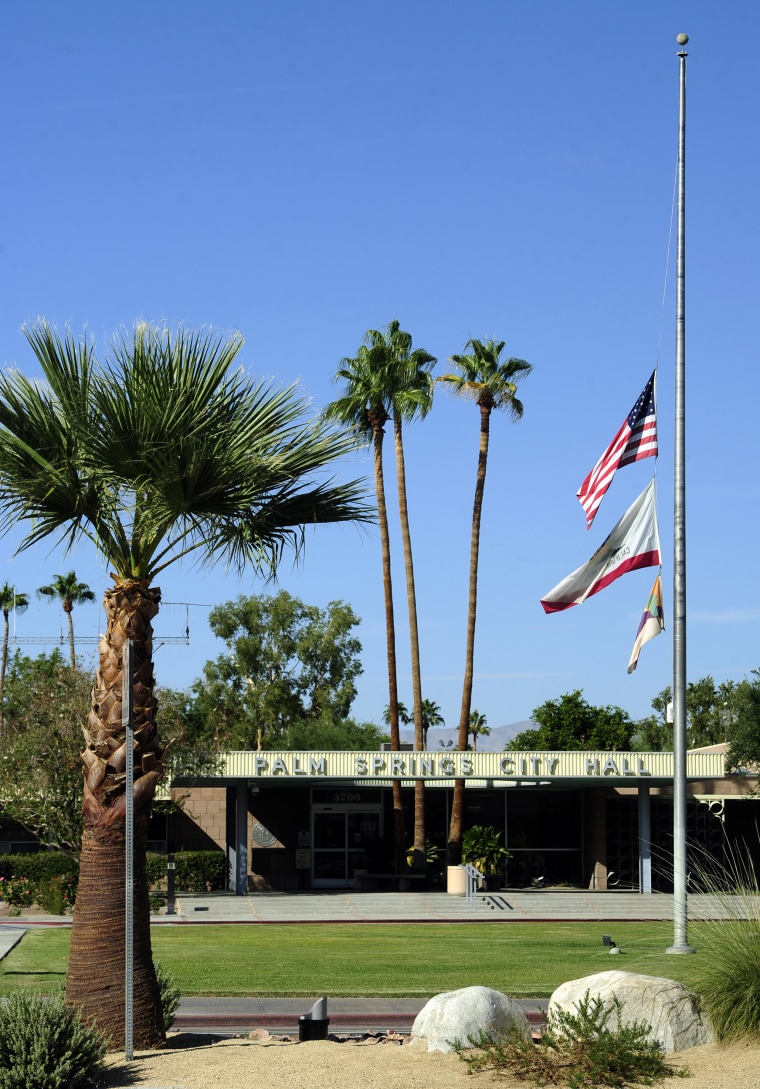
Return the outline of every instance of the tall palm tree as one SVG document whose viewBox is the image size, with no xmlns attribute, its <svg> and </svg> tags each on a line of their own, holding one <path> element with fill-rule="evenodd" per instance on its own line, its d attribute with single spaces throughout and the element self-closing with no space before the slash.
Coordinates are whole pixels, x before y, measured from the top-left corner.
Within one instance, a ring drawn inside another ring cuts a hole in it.
<svg viewBox="0 0 760 1089">
<path fill-rule="evenodd" d="M 26 610 L 29 604 L 28 596 L 18 592 L 6 582 L 0 588 L 0 608 L 3 614 L 4 624 L 2 650 L 0 660 L 0 738 L 4 734 L 5 730 L 3 703 L 4 684 L 7 665 L 7 659 L 9 636 L 9 619 L 11 611 L 22 612 Z"/>
<path fill-rule="evenodd" d="M 393 419 L 399 503 L 410 625 L 415 732 L 415 748 L 422 750 L 421 688 L 415 590 L 406 493 L 402 429 L 403 422 L 426 415 L 432 403 L 433 385 L 429 370 L 437 360 L 423 349 L 412 350 L 412 340 L 395 319 L 383 331 L 369 330 L 355 358 L 344 358 L 334 379 L 345 383 L 346 394 L 327 407 L 326 416 L 349 426 L 367 443 L 372 442 L 381 544 L 381 552 L 386 620 L 386 637 L 389 683 L 389 721 L 392 749 L 399 750 L 400 743 L 395 628 L 389 535 L 383 471 L 383 440 L 387 421 Z M 413 864 L 416 868 L 425 867 L 424 782 L 415 782 L 415 822 Z M 401 785 L 394 779 L 393 790 L 395 864 L 400 873 L 406 866 Z"/>
<path fill-rule="evenodd" d="M 469 725 L 469 734 L 472 738 L 472 747 L 473 751 L 477 751 L 477 740 L 478 736 L 489 736 L 492 730 L 487 725 L 487 721 L 486 716 L 475 709 L 470 712 Z"/>
<path fill-rule="evenodd" d="M 109 564 L 114 585 L 105 591 L 106 623 L 85 737 L 84 826 L 78 891 L 72 929 L 66 998 L 120 1047 L 124 1038 L 124 904 L 126 732 L 122 726 L 122 686 L 128 682 L 133 691 L 135 787 L 134 876 L 134 1047 L 148 1049 L 164 1039 L 160 998 L 152 962 L 145 860 L 150 802 L 163 772 L 166 746 L 157 731 L 152 654 L 152 625 L 162 594 L 154 579 L 171 564 L 183 558 L 209 564 L 222 559 L 240 572 L 247 566 L 271 574 L 286 547 L 300 551 L 306 525 L 369 518 L 357 485 L 321 481 L 316 474 L 355 446 L 351 438 L 309 418 L 307 401 L 293 387 L 280 389 L 253 380 L 234 362 L 242 345 L 241 336 L 156 328 L 143 324 L 113 340 L 101 365 L 90 342 L 39 323 L 24 330 L 44 378 L 29 378 L 14 369 L 0 374 L 0 533 L 28 522 L 22 550 L 54 535 L 68 548 L 84 538 L 96 546 Z M 122 678 L 122 649 L 133 641 L 134 673 Z"/>
<path fill-rule="evenodd" d="M 42 596 L 60 601 L 67 618 L 71 668 L 76 670 L 74 630 L 72 615 L 74 605 L 95 600 L 95 595 L 86 584 L 79 582 L 76 577 L 75 571 L 71 570 L 66 575 L 56 575 L 51 584 L 38 588 L 37 595 Z"/>
<path fill-rule="evenodd" d="M 495 410 L 504 410 L 515 422 L 523 416 L 523 405 L 516 395 L 519 382 L 530 374 L 533 366 L 520 358 L 499 359 L 506 343 L 502 341 L 470 339 L 465 346 L 466 354 L 453 355 L 450 360 L 458 367 L 458 373 L 441 376 L 455 394 L 474 401 L 480 413 L 480 438 L 472 521 L 469 574 L 468 612 L 464 678 L 458 730 L 458 749 L 463 752 L 467 746 L 472 696 L 477 599 L 477 585 L 481 516 L 487 465 L 491 414 Z M 455 780 L 449 833 L 448 852 L 450 865 L 461 862 L 462 822 L 464 800 L 464 779 Z"/>
<path fill-rule="evenodd" d="M 432 407 L 434 385 L 430 370 L 438 360 L 423 349 L 412 350 L 412 336 L 401 330 L 398 321 L 394 319 L 382 334 L 373 330 L 369 335 L 378 345 L 383 338 L 388 354 L 390 412 L 393 417 L 399 511 L 405 569 L 410 640 L 415 748 L 419 752 L 425 749 L 423 708 L 417 610 L 411 537 L 409 522 L 402 423 L 425 417 Z M 425 800 L 425 783 L 417 778 L 414 785 L 414 840 L 412 856 L 412 869 L 423 872 L 427 867 Z"/>
<path fill-rule="evenodd" d="M 438 704 L 428 699 L 423 699 L 422 704 L 423 731 L 422 746 L 426 752 L 428 748 L 428 732 L 430 728 L 446 725 Z"/>
</svg>

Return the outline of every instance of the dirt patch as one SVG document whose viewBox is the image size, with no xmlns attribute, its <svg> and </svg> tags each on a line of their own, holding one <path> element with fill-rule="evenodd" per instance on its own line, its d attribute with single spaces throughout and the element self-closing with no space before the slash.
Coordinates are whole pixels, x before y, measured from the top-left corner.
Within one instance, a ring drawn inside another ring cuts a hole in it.
<svg viewBox="0 0 760 1089">
<path fill-rule="evenodd" d="M 210 1037 L 176 1034 L 165 1051 L 142 1052 L 128 1065 L 117 1055 L 108 1057 L 106 1073 L 98 1080 L 102 1089 L 130 1089 L 141 1086 L 153 1089 L 202 1089 L 254 1085 L 259 1089 L 330 1089 L 340 1086 L 362 1089 L 457 1089 L 476 1089 L 478 1084 L 492 1084 L 495 1080 L 492 1074 L 468 1075 L 466 1065 L 454 1055 L 426 1051 L 423 1046 L 409 1044 L 406 1038 L 367 1038 L 354 1042 L 325 1041 L 300 1043 L 279 1037 L 210 1041 Z M 669 1057 L 675 1065 L 689 1067 L 690 1078 L 670 1078 L 658 1084 L 668 1089 L 760 1089 L 760 1043 L 722 1048 L 710 1044 Z M 525 1089 L 526 1083 L 500 1074 L 496 1083 L 506 1089 Z"/>
</svg>

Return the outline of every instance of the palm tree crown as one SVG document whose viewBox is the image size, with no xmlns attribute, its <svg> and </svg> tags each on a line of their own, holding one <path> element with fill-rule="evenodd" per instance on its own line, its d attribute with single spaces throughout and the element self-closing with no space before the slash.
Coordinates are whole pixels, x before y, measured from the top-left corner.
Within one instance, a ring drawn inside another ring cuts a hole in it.
<svg viewBox="0 0 760 1089">
<path fill-rule="evenodd" d="M 37 593 L 41 596 L 60 601 L 64 612 L 67 617 L 71 667 L 73 671 L 76 667 L 74 632 L 72 614 L 74 605 L 95 600 L 95 595 L 86 584 L 78 581 L 75 571 L 71 570 L 66 575 L 56 575 L 51 584 L 38 588 Z"/>
<path fill-rule="evenodd" d="M 311 475 L 351 449 L 351 439 L 307 418 L 307 402 L 292 387 L 279 389 L 254 381 L 231 367 L 242 345 L 242 336 L 169 330 L 138 323 L 132 339 L 116 338 L 103 365 L 97 365 L 91 344 L 68 333 L 62 336 L 44 322 L 24 330 L 44 374 L 44 385 L 12 369 L 0 376 L 0 535 L 24 520 L 31 524 L 20 549 L 55 534 L 68 547 L 84 536 L 97 545 L 119 578 L 151 579 L 176 559 L 194 554 L 209 562 L 223 560 L 237 569 L 271 570 L 288 544 L 300 547 L 304 525 L 367 517 L 366 509 L 358 507 L 358 486 L 314 482 Z"/>
<path fill-rule="evenodd" d="M 489 412 L 494 409 L 504 409 L 515 421 L 523 416 L 523 403 L 516 397 L 517 384 L 531 372 L 532 364 L 517 358 L 499 360 L 506 342 L 490 339 L 483 341 L 473 338 L 466 343 L 466 349 L 471 349 L 470 354 L 455 354 L 450 357 L 459 369 L 459 373 L 440 376 L 438 380 L 448 383 L 455 394 L 474 400 L 477 405 Z"/>
</svg>

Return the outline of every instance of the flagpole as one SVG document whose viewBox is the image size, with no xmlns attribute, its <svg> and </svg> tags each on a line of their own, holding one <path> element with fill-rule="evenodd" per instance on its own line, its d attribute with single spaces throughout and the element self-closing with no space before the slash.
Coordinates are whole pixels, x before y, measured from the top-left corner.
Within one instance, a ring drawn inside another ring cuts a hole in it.
<svg viewBox="0 0 760 1089">
<path fill-rule="evenodd" d="M 675 358 L 674 522 L 673 667 L 673 815 L 674 943 L 666 951 L 675 954 L 695 953 L 687 939 L 686 759 L 686 538 L 685 511 L 685 174 L 686 66 L 688 35 L 679 34 L 679 125 L 677 179 L 676 329 Z"/>
</svg>

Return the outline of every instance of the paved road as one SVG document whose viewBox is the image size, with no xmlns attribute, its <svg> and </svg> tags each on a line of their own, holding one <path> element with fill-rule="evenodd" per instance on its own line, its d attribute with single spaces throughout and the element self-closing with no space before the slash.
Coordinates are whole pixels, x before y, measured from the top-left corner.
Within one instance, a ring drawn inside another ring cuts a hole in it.
<svg viewBox="0 0 760 1089">
<path fill-rule="evenodd" d="M 153 925 L 161 926 L 225 923 L 230 924 L 405 922 L 409 923 L 484 922 L 507 925 L 515 921 L 569 921 L 668 920 L 673 918 L 673 900 L 671 895 L 546 889 L 542 890 L 507 890 L 492 896 L 480 894 L 476 905 L 445 893 L 366 893 L 341 890 L 333 893 L 259 893 L 241 897 L 225 893 L 178 895 L 175 915 L 154 916 Z M 298 1018 L 312 1006 L 309 999 L 271 998 L 216 998 L 195 997 L 182 999 L 175 1022 L 176 1030 L 225 1034 L 263 1028 L 280 1033 L 298 1033 Z M 407 1031 L 424 1003 L 423 999 L 328 999 L 330 1032 Z M 19 942 L 28 928 L 70 925 L 70 918 L 37 915 L 0 920 L 0 960 Z M 711 897 L 695 896 L 688 898 L 691 918 L 713 917 L 722 914 L 720 903 Z M 542 1000 L 526 1000 L 523 1004 L 532 1022 L 541 1019 L 547 1003 Z"/>
</svg>

